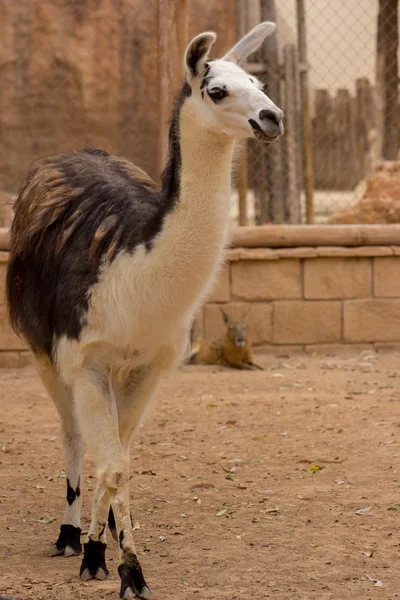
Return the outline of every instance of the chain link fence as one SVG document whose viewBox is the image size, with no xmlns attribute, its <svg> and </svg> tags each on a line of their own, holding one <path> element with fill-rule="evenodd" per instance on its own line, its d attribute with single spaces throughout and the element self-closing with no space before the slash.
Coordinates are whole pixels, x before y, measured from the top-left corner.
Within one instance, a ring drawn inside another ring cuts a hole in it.
<svg viewBox="0 0 400 600">
<path fill-rule="evenodd" d="M 239 177 L 238 192 L 243 204 L 244 186 L 247 179 L 246 203 L 248 223 L 289 222 L 306 222 L 306 196 L 312 196 L 315 222 L 330 222 L 338 209 L 345 209 L 363 197 L 368 179 L 382 161 L 392 161 L 398 158 L 400 124 L 398 63 L 399 59 L 398 37 L 399 23 L 398 0 L 317 0 L 243 0 L 238 16 L 244 29 L 262 20 L 276 20 L 277 33 L 270 38 L 247 67 L 266 84 L 266 92 L 285 112 L 286 135 L 273 145 L 264 147 L 250 140 L 247 149 L 246 177 Z M 305 58 L 302 37 L 306 41 L 307 53 Z M 307 96 L 310 103 L 309 117 L 306 104 Z"/>
</svg>

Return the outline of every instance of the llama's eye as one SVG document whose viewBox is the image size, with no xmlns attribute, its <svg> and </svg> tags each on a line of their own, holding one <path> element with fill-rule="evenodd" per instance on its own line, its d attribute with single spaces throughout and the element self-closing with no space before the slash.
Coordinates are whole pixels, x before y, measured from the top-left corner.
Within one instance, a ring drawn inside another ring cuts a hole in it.
<svg viewBox="0 0 400 600">
<path fill-rule="evenodd" d="M 208 88 L 207 93 L 209 96 L 213 101 L 217 101 L 221 100 L 228 95 L 226 90 L 225 89 L 214 87 L 216 88 L 209 89 Z"/>
</svg>

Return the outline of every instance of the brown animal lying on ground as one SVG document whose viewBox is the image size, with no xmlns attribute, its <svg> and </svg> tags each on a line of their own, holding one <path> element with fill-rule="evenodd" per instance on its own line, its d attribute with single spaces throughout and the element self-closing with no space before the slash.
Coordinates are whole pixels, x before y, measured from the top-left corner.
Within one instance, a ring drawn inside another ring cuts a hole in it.
<svg viewBox="0 0 400 600">
<path fill-rule="evenodd" d="M 199 339 L 192 343 L 190 355 L 190 364 L 197 364 L 220 365 L 228 366 L 239 369 L 254 370 L 258 369 L 263 371 L 262 367 L 254 363 L 250 343 L 246 337 L 246 330 L 245 325 L 241 322 L 233 321 L 222 311 L 224 321 L 227 327 L 226 333 L 224 337 L 216 340 L 209 340 Z"/>
</svg>

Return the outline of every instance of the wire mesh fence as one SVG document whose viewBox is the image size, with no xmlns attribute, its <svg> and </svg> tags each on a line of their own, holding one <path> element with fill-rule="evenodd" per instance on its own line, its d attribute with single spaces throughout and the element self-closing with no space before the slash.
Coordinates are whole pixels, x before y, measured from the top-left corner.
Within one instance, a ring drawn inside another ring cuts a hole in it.
<svg viewBox="0 0 400 600">
<path fill-rule="evenodd" d="M 398 156 L 400 125 L 398 62 L 399 58 L 398 37 L 399 23 L 398 0 L 298 0 L 244 0 L 237 16 L 247 27 L 262 19 L 277 20 L 277 31 L 247 67 L 266 84 L 266 92 L 285 112 L 286 134 L 281 140 L 262 149 L 257 143 L 248 142 L 247 180 L 248 222 L 306 222 L 306 195 L 312 193 L 316 222 L 328 222 L 336 210 L 349 206 L 364 194 L 366 180 L 382 160 L 396 160 Z M 310 102 L 309 121 L 310 135 L 307 136 L 307 97 Z M 302 46 L 302 35 L 306 43 L 306 58 Z M 307 154 L 312 157 L 307 167 Z"/>
</svg>

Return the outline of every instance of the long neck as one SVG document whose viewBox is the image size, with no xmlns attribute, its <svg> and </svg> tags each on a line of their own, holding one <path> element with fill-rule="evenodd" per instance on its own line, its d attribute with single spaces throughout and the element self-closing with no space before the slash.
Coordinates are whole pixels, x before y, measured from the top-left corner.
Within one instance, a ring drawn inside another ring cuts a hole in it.
<svg viewBox="0 0 400 600">
<path fill-rule="evenodd" d="M 164 194 L 176 194 L 174 207 L 165 219 L 163 230 L 154 248 L 160 278 L 167 286 L 167 277 L 173 289 L 170 294 L 180 306 L 181 310 L 188 309 L 199 301 L 214 277 L 222 258 L 227 236 L 229 222 L 231 170 L 233 147 L 233 141 L 227 137 L 205 129 L 197 117 L 192 102 L 186 101 L 180 108 L 178 115 L 178 123 L 172 119 L 170 136 L 170 153 L 169 164 L 163 176 Z"/>
</svg>

